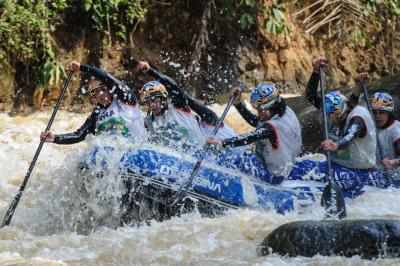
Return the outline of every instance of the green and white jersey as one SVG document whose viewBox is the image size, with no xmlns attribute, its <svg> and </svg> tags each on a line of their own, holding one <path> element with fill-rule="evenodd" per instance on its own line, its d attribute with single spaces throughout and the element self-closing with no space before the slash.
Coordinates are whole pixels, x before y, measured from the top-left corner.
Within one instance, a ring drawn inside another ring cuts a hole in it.
<svg viewBox="0 0 400 266">
<path fill-rule="evenodd" d="M 122 136 L 134 138 L 136 142 L 136 140 L 143 140 L 145 136 L 146 132 L 144 126 L 144 121 L 143 116 L 140 110 L 137 105 L 131 105 L 125 104 L 115 99 L 114 99 L 110 106 L 105 109 L 100 111 L 96 124 L 96 134 L 121 134 Z"/>
<path fill-rule="evenodd" d="M 150 134 L 150 141 L 158 143 L 163 145 L 175 147 L 186 146 L 196 146 L 201 145 L 205 142 L 205 138 L 199 126 L 199 123 L 195 115 L 190 111 L 184 111 L 176 108 L 171 105 L 161 116 L 156 116 L 148 115 L 145 120 L 145 124 Z"/>
</svg>

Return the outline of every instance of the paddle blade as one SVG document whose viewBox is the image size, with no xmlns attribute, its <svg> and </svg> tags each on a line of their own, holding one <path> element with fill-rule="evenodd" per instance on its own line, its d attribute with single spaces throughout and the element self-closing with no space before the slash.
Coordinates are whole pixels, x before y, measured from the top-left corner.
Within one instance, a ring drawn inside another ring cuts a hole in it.
<svg viewBox="0 0 400 266">
<path fill-rule="evenodd" d="M 333 182 L 329 182 L 327 186 L 324 189 L 321 200 L 321 205 L 325 208 L 327 217 L 330 218 L 337 218 L 341 219 L 346 217 L 346 209 L 345 202 L 342 190 L 341 189 L 338 185 Z"/>
<path fill-rule="evenodd" d="M 0 226 L 0 228 L 5 227 L 3 226 L 8 226 L 10 223 L 15 211 L 18 204 L 22 195 L 22 193 L 20 192 L 18 192 L 11 203 L 3 218 L 3 220 Z"/>
</svg>

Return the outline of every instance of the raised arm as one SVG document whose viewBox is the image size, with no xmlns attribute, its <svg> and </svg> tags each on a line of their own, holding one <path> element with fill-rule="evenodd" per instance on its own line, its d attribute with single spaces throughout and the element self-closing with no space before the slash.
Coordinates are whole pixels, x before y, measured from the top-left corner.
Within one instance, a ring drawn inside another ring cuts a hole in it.
<svg viewBox="0 0 400 266">
<path fill-rule="evenodd" d="M 69 66 L 70 69 L 74 71 L 80 70 L 82 72 L 94 77 L 104 83 L 108 88 L 112 94 L 116 95 L 117 99 L 125 103 L 132 104 L 136 104 L 136 98 L 131 89 L 122 81 L 116 78 L 107 72 L 101 69 L 94 66 L 85 64 L 81 64 L 76 61 L 72 61 Z"/>
<path fill-rule="evenodd" d="M 311 75 L 306 88 L 306 97 L 308 101 L 318 109 L 322 108 L 321 107 L 322 100 L 318 90 L 319 82 L 320 78 L 320 74 L 315 72 L 313 72 L 312 75 Z"/>
<path fill-rule="evenodd" d="M 235 102 L 235 107 L 238 111 L 239 113 L 251 126 L 256 127 L 257 127 L 259 121 L 256 115 L 254 114 L 249 110 L 247 108 L 244 103 L 240 102 L 236 103 Z"/>
<path fill-rule="evenodd" d="M 141 61 L 138 65 L 140 69 L 156 79 L 165 86 L 171 98 L 172 104 L 177 108 L 185 108 L 189 107 L 200 116 L 201 120 L 211 125 L 215 125 L 218 119 L 217 114 L 202 103 L 196 99 L 186 94 L 177 84 L 173 79 L 149 66 L 148 62 Z"/>
</svg>

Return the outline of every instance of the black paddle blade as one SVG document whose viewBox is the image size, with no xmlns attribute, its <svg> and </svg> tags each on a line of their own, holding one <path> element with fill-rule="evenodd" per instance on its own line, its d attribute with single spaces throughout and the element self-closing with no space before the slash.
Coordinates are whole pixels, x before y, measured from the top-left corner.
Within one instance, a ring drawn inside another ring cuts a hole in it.
<svg viewBox="0 0 400 266">
<path fill-rule="evenodd" d="M 328 218 L 337 218 L 341 219 L 346 217 L 346 209 L 344 197 L 341 189 L 338 185 L 333 182 L 329 182 L 327 186 L 324 189 L 323 194 L 322 192 L 321 204 L 326 210 L 327 219 Z"/>
<path fill-rule="evenodd" d="M 14 198 L 5 214 L 3 218 L 3 220 L 0 226 L 0 228 L 3 228 L 4 226 L 8 226 L 10 223 L 15 211 L 18 204 L 22 195 L 21 191 L 20 193 L 19 191 L 16 196 Z"/>
</svg>

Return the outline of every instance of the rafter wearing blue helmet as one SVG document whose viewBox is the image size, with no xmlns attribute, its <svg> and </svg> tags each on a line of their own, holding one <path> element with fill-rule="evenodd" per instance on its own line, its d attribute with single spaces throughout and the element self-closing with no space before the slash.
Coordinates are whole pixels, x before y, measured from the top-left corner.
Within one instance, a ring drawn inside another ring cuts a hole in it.
<svg viewBox="0 0 400 266">
<path fill-rule="evenodd" d="M 330 121 L 329 139 L 325 140 L 321 143 L 321 147 L 325 150 L 332 151 L 332 161 L 338 165 L 353 169 L 370 169 L 376 167 L 376 130 L 373 119 L 367 108 L 358 104 L 358 96 L 351 95 L 349 99 L 343 95 L 340 91 L 336 90 L 330 92 L 325 95 L 325 110 Z M 322 105 L 322 98 L 318 89 L 320 77 L 319 71 L 321 61 L 314 61 L 314 71 L 311 76 L 306 89 L 306 98 L 316 107 L 320 109 Z"/>
<path fill-rule="evenodd" d="M 241 115 L 251 126 L 256 127 L 256 130 L 236 137 L 225 139 L 221 142 L 209 138 L 208 143 L 219 143 L 224 147 L 233 147 L 247 145 L 255 142 L 255 156 L 260 159 L 271 174 L 273 180 L 266 180 L 261 176 L 256 176 L 265 181 L 272 183 L 279 183 L 290 173 L 296 156 L 300 154 L 302 146 L 301 127 L 299 122 L 294 112 L 285 102 L 274 83 L 265 82 L 257 85 L 251 93 L 250 100 L 251 104 L 257 111 L 257 116 L 248 110 L 243 102 L 238 101 L 235 106 Z M 243 156 L 243 160 L 246 160 L 247 156 Z M 239 93 L 236 89 L 235 93 Z"/>
<path fill-rule="evenodd" d="M 384 168 L 389 169 L 397 168 L 400 164 L 400 122 L 394 118 L 394 113 L 395 107 L 393 97 L 389 94 L 385 92 L 375 92 L 372 98 L 371 104 L 374 116 L 376 122 L 378 138 L 380 143 L 382 154 L 381 153 L 382 158 L 378 158 L 380 161 L 380 163 Z"/>
</svg>

